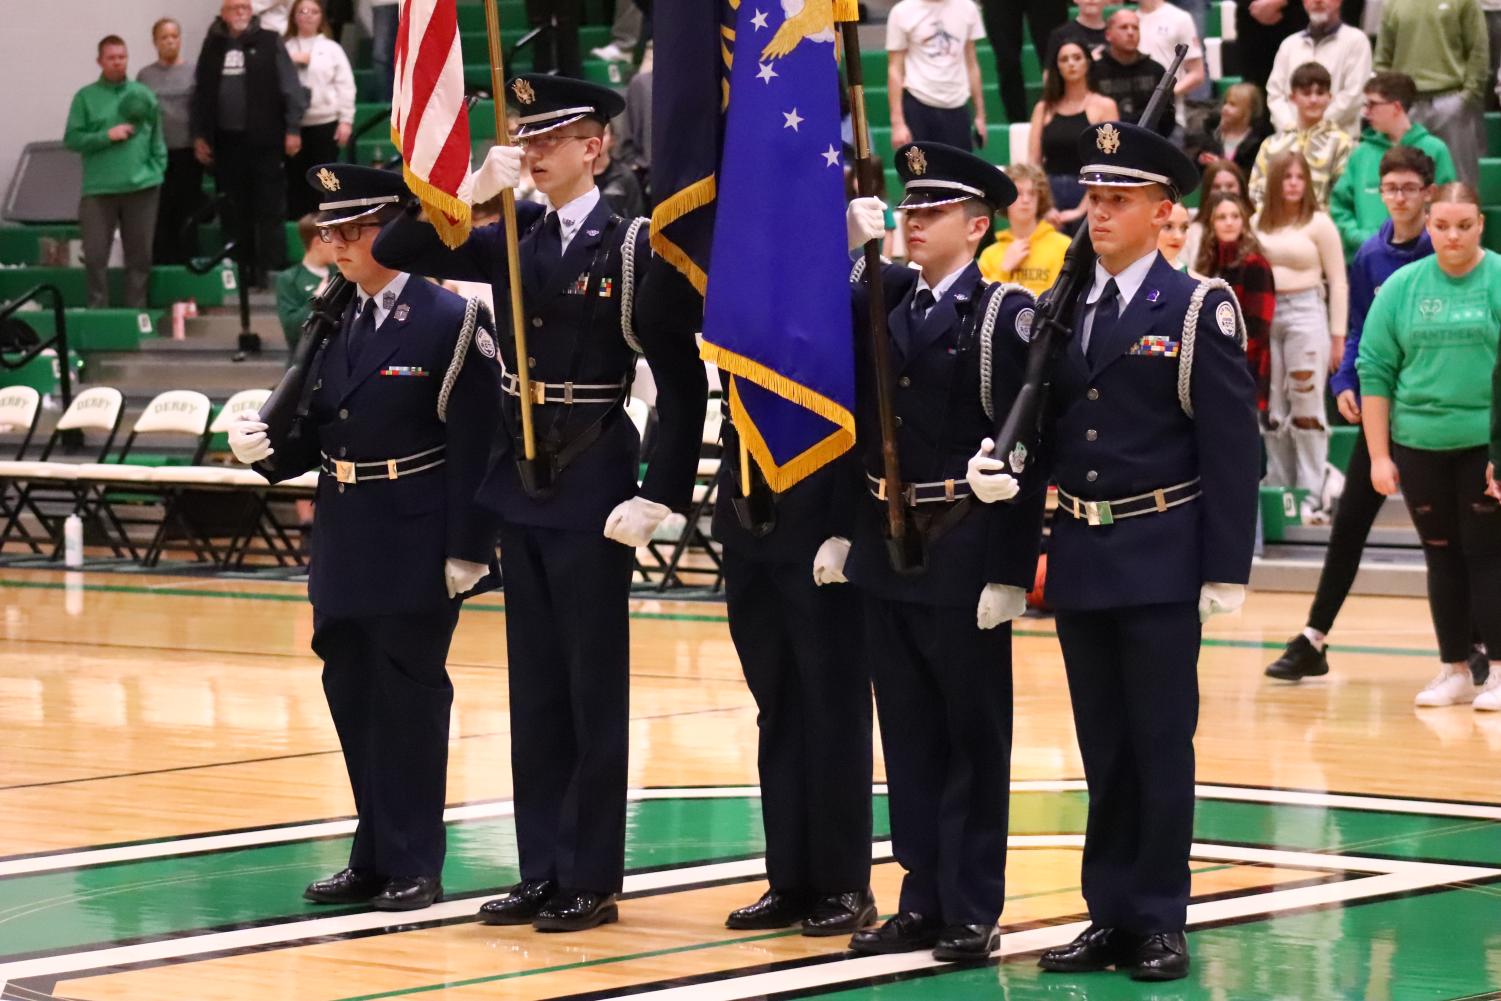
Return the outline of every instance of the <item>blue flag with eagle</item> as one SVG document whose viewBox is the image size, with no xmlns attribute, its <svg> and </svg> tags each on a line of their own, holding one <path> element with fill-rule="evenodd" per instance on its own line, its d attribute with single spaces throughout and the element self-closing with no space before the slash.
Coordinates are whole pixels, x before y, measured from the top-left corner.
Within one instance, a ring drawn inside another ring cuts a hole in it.
<svg viewBox="0 0 1501 1001">
<path fill-rule="evenodd" d="M 705 301 L 703 357 L 731 376 L 726 387 L 733 421 L 771 488 L 782 492 L 850 448 L 854 440 L 854 357 L 849 285 L 835 20 L 855 17 L 854 0 L 741 0 L 737 18 L 710 267 Z"/>
</svg>

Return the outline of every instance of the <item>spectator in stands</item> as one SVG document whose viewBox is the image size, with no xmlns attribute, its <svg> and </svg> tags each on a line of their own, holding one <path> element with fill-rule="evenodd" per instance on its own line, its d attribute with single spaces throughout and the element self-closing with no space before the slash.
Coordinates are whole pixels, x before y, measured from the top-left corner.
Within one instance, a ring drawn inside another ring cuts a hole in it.
<svg viewBox="0 0 1501 1001">
<path fill-rule="evenodd" d="M 1028 21 L 1029 35 L 1041 65 L 1047 66 L 1048 43 L 1054 31 L 1068 20 L 1068 0 L 980 0 L 984 16 L 985 33 L 989 36 L 996 66 L 1001 100 L 1008 121 L 1014 122 L 1024 120 L 1027 110 L 1027 97 L 1021 62 L 1023 17 Z M 930 6 L 934 0 L 922 0 Z"/>
<path fill-rule="evenodd" d="M 1128 8 L 1121 8 L 1111 15 L 1106 28 L 1106 45 L 1090 67 L 1090 84 L 1102 95 L 1116 102 L 1119 114 L 1123 120 L 1138 124 L 1152 93 L 1166 72 L 1166 68 L 1140 50 L 1140 30 L 1138 13 Z M 1144 122 L 1165 136 L 1170 136 L 1176 126 L 1171 104 L 1166 104 L 1155 124 Z"/>
<path fill-rule="evenodd" d="M 1175 202 L 1168 223 L 1159 233 L 1158 250 L 1169 264 L 1177 270 L 1186 272 L 1190 270 L 1189 263 L 1183 255 L 1191 220 L 1188 209 L 1180 202 Z"/>
<path fill-rule="evenodd" d="M 554 73 L 573 78 L 581 78 L 583 74 L 579 43 L 579 26 L 581 18 L 582 0 L 526 0 L 525 7 L 531 28 L 547 28 L 532 44 L 533 73 Z"/>
<path fill-rule="evenodd" d="M 252 11 L 254 16 L 258 18 L 260 25 L 267 30 L 282 34 L 288 30 L 294 0 L 252 0 Z"/>
<path fill-rule="evenodd" d="M 1106 22 L 1103 16 L 1104 0 L 1079 0 L 1077 17 L 1058 26 L 1049 34 L 1045 50 L 1039 49 L 1037 55 L 1042 66 L 1050 65 L 1057 49 L 1064 41 L 1073 41 L 1084 47 L 1096 60 L 1106 45 Z"/>
<path fill-rule="evenodd" d="M 115 232 L 120 231 L 126 270 L 124 305 L 141 310 L 146 307 L 159 194 L 167 163 L 167 151 L 161 128 L 158 101 L 150 88 L 127 78 L 128 54 L 124 40 L 111 34 L 97 44 L 100 78 L 77 92 L 72 99 L 64 135 L 65 145 L 82 156 L 83 177 L 78 213 L 87 279 L 87 304 L 91 309 L 109 306 L 108 266 Z"/>
<path fill-rule="evenodd" d="M 1056 280 L 1071 241 L 1046 219 L 1053 209 L 1047 176 L 1038 167 L 1028 164 L 1014 164 L 1005 170 L 1016 186 L 1017 196 L 1006 209 L 1008 228 L 996 234 L 995 242 L 980 254 L 979 269 L 987 281 L 1019 283 L 1036 295 L 1050 289 Z"/>
<path fill-rule="evenodd" d="M 394 56 L 399 22 L 400 0 L 369 0 L 371 15 L 372 47 L 372 67 L 375 71 L 378 100 L 387 102 L 392 99 L 394 86 Z M 575 20 L 574 47 L 574 62 L 577 63 L 577 37 Z M 580 65 L 578 71 L 565 75 L 582 76 Z M 528 0 L 527 8 L 530 15 L 533 0 Z M 544 71 L 539 62 L 537 72 Z M 541 58 L 540 50 L 534 58 Z"/>
<path fill-rule="evenodd" d="M 1242 78 L 1263 88 L 1267 87 L 1277 54 L 1283 41 L 1308 25 L 1307 15 L 1299 0 L 1236 0 L 1236 26 L 1237 48 Z"/>
<path fill-rule="evenodd" d="M 1185 147 L 1198 164 L 1207 165 L 1218 159 L 1230 159 L 1248 175 L 1253 171 L 1258 152 L 1270 133 L 1264 121 L 1264 109 L 1261 93 L 1255 84 L 1240 82 L 1227 89 L 1220 111 L 1205 120 L 1205 130 L 1190 137 Z"/>
<path fill-rule="evenodd" d="M 1477 695 L 1470 667 L 1473 622 L 1492 657 L 1501 649 L 1501 505 L 1485 494 L 1492 376 L 1497 363 L 1497 332 L 1501 327 L 1501 255 L 1481 248 L 1484 219 L 1475 190 L 1461 182 L 1438 186 L 1427 222 L 1435 253 L 1390 275 L 1376 295 L 1366 320 L 1356 365 L 1363 393 L 1362 422 L 1371 459 L 1371 482 L 1378 492 L 1389 497 L 1400 489 L 1421 540 L 1427 566 L 1429 602 L 1443 668 L 1415 699 L 1417 706 L 1444 706 L 1472 702 L 1475 710 L 1501 710 L 1501 664 L 1492 658 L 1484 688 Z"/>
<path fill-rule="evenodd" d="M 311 297 L 322 293 L 330 277 L 335 260 L 333 245 L 319 238 L 315 216 L 309 213 L 298 220 L 298 233 L 304 248 L 304 255 L 300 262 L 280 272 L 274 285 L 278 318 L 288 344 L 289 356 L 296 351 L 303 325 L 311 311 Z"/>
<path fill-rule="evenodd" d="M 344 50 L 330 35 L 321 0 L 296 0 L 292 10 L 292 21 L 287 30 L 285 45 L 309 100 L 300 129 L 301 147 L 297 154 L 287 159 L 288 218 L 297 219 L 317 210 L 318 194 L 304 181 L 309 168 L 338 159 L 340 149 L 348 144 L 352 135 L 356 101 L 356 87 L 351 66 Z"/>
<path fill-rule="evenodd" d="M 1269 164 L 1266 199 L 1254 222 L 1255 233 L 1273 270 L 1277 295 L 1270 340 L 1271 363 L 1266 442 L 1269 485 L 1306 489 L 1303 521 L 1312 525 L 1328 521 L 1323 499 L 1328 440 L 1324 401 L 1327 376 L 1340 361 L 1347 321 L 1348 285 L 1338 232 L 1328 215 L 1317 209 L 1308 164 L 1300 153 L 1288 150 Z"/>
<path fill-rule="evenodd" d="M 615 145 L 613 129 L 606 125 L 603 135 L 600 153 L 594 164 L 595 183 L 606 203 L 619 215 L 628 220 L 647 215 L 649 210 L 639 183 L 633 171 L 625 164 L 611 155 Z"/>
<path fill-rule="evenodd" d="M 613 20 L 610 33 L 610 40 L 606 45 L 592 49 L 591 54 L 596 58 L 608 62 L 633 63 L 635 51 L 643 32 L 643 18 L 641 9 L 631 0 L 616 0 Z"/>
<path fill-rule="evenodd" d="M 1053 64 L 1045 70 L 1042 98 L 1033 110 L 1029 135 L 1028 162 L 1043 169 L 1048 177 L 1054 207 L 1047 219 L 1057 228 L 1071 235 L 1086 212 L 1083 200 L 1084 189 L 1077 179 L 1082 165 L 1078 151 L 1078 135 L 1092 124 L 1120 119 L 1117 103 L 1093 90 L 1090 80 L 1088 53 L 1076 43 L 1064 43 L 1058 50 Z"/>
<path fill-rule="evenodd" d="M 1446 143 L 1459 179 L 1474 188 L 1479 184 L 1479 159 L 1486 147 L 1482 107 L 1491 84 L 1486 22 L 1478 0 L 1385 0 L 1374 58 L 1375 70 L 1402 72 L 1412 78 L 1419 97 L 1408 109 L 1409 115 Z"/>
<path fill-rule="evenodd" d="M 1180 130 L 1186 128 L 1185 98 L 1196 91 L 1206 80 L 1204 50 L 1192 17 L 1187 11 L 1164 0 L 1140 0 L 1140 47 L 1142 52 L 1165 68 L 1172 66 L 1176 45 L 1185 44 L 1188 50 L 1177 76 L 1174 86 L 1176 123 Z"/>
<path fill-rule="evenodd" d="M 1427 155 L 1412 147 L 1394 146 L 1382 156 L 1380 164 L 1380 194 L 1390 216 L 1356 254 L 1350 268 L 1350 308 L 1349 331 L 1339 370 L 1329 379 L 1341 416 L 1352 424 L 1361 424 L 1361 396 L 1356 362 L 1365 321 L 1377 291 L 1399 268 L 1432 254 L 1432 242 L 1426 230 L 1428 196 L 1433 184 L 1434 164 Z M 1356 438 L 1345 473 L 1345 485 L 1336 508 L 1322 570 L 1304 630 L 1289 641 L 1282 655 L 1265 670 L 1268 677 L 1291 681 L 1328 674 L 1326 640 L 1358 571 L 1363 547 L 1385 499 L 1372 485 L 1370 452 L 1362 434 Z"/>
<path fill-rule="evenodd" d="M 197 252 L 196 227 L 189 227 L 189 221 L 202 204 L 202 167 L 194 157 L 189 118 L 195 66 L 181 59 L 181 28 L 177 21 L 163 17 L 152 26 L 152 38 L 159 58 L 138 72 L 137 81 L 151 89 L 157 98 L 161 113 L 162 134 L 167 148 L 167 163 L 159 197 L 153 247 L 153 260 L 159 264 L 181 264 Z"/>
<path fill-rule="evenodd" d="M 1379 165 L 1386 151 L 1397 145 L 1414 147 L 1428 155 L 1435 163 L 1435 183 L 1444 184 L 1456 179 L 1455 167 L 1446 144 L 1408 116 L 1407 110 L 1416 100 L 1416 89 L 1411 78 L 1399 73 L 1384 72 L 1375 74 L 1365 85 L 1364 115 L 1370 126 L 1350 155 L 1331 195 L 1330 212 L 1339 230 L 1346 253 L 1352 256 L 1375 234 L 1388 213 L 1379 192 Z"/>
<path fill-rule="evenodd" d="M 1267 85 L 1267 99 L 1274 126 L 1280 131 L 1291 131 L 1297 128 L 1299 113 L 1292 98 L 1294 72 L 1306 63 L 1315 62 L 1323 66 L 1331 76 L 1331 95 L 1326 117 L 1350 136 L 1358 136 L 1364 84 L 1371 74 L 1372 56 L 1370 41 L 1359 29 L 1342 23 L 1338 0 L 1302 0 L 1310 21 L 1307 28 L 1284 39 L 1278 50 Z"/>
<path fill-rule="evenodd" d="M 618 141 L 613 155 L 632 169 L 641 185 L 644 194 L 650 204 L 651 190 L 650 180 L 652 135 L 651 128 L 653 61 L 652 48 L 648 47 L 641 64 L 626 89 L 626 108 L 612 123 Z"/>
<path fill-rule="evenodd" d="M 898 149 L 912 141 L 937 141 L 965 150 L 972 149 L 974 136 L 985 137 L 986 116 L 975 42 L 986 35 L 974 0 L 900 0 L 889 12 L 887 24 L 888 80 L 892 149 Z M 966 108 L 973 102 L 973 116 Z"/>
<path fill-rule="evenodd" d="M 1247 331 L 1247 362 L 1257 386 L 1258 408 L 1263 414 L 1267 411 L 1271 370 L 1270 349 L 1272 324 L 1275 316 L 1276 292 L 1274 274 L 1252 229 L 1247 203 L 1232 191 L 1208 195 L 1201 212 L 1207 220 L 1203 239 L 1193 266 L 1194 272 L 1205 277 L 1222 279 L 1230 285 L 1242 309 Z"/>
<path fill-rule="evenodd" d="M 1350 136 L 1329 120 L 1326 113 L 1331 96 L 1329 71 L 1320 63 L 1310 62 L 1299 66 L 1292 76 L 1292 93 L 1298 116 L 1294 129 L 1279 131 L 1262 143 L 1250 179 L 1250 192 L 1253 203 L 1259 207 L 1263 204 L 1266 190 L 1266 176 L 1269 163 L 1283 153 L 1294 150 L 1301 154 L 1311 170 L 1310 182 L 1316 204 L 1321 210 L 1328 211 L 1333 184 L 1343 171 L 1354 144 Z"/>
<path fill-rule="evenodd" d="M 1237 164 L 1227 160 L 1215 160 L 1205 167 L 1200 187 L 1201 198 L 1206 200 L 1214 194 L 1225 192 L 1234 193 L 1244 201 L 1248 215 L 1253 214 L 1246 175 Z M 1183 254 L 1186 260 L 1196 261 L 1203 238 L 1206 220 L 1198 216 L 1190 226 Z"/>
<path fill-rule="evenodd" d="M 221 214 L 227 234 L 238 243 L 238 257 L 250 286 L 264 287 L 269 272 L 280 269 L 286 251 L 283 230 L 286 183 L 283 158 L 296 156 L 301 147 L 300 131 L 306 98 L 289 55 L 279 36 L 259 27 L 251 12 L 250 0 L 223 0 L 220 17 L 212 23 L 197 62 L 191 124 L 197 160 L 214 169 L 216 186 L 225 203 Z"/>
<path fill-rule="evenodd" d="M 342 42 L 344 29 L 354 18 L 354 0 L 327 0 L 325 7 L 325 13 L 328 23 L 330 36 L 337 42 Z"/>
</svg>

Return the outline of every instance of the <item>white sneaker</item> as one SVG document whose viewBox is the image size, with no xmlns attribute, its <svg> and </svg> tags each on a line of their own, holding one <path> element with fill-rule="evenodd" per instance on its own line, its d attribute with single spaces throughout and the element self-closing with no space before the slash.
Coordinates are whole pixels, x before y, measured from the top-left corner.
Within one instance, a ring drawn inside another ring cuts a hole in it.
<svg viewBox="0 0 1501 1001">
<path fill-rule="evenodd" d="M 1437 707 L 1472 703 L 1476 699 L 1477 689 L 1466 665 L 1461 665 L 1457 668 L 1445 665 L 1430 683 L 1415 696 L 1414 705 L 1421 707 Z M 1501 702 L 1495 707 L 1501 710 Z"/>
<path fill-rule="evenodd" d="M 1473 701 L 1473 709 L 1487 711 L 1501 711 L 1501 670 L 1493 668 L 1480 692 Z"/>
<path fill-rule="evenodd" d="M 624 51 L 612 41 L 604 46 L 592 49 L 591 53 L 595 58 L 609 62 L 631 62 L 633 58 L 631 54 Z"/>
</svg>

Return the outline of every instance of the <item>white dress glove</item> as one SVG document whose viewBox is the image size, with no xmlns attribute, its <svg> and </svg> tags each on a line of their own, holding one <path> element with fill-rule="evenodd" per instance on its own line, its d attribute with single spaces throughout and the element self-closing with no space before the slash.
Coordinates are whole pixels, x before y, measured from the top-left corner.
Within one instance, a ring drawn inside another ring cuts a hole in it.
<svg viewBox="0 0 1501 1001">
<path fill-rule="evenodd" d="M 884 213 L 887 207 L 881 199 L 874 197 L 859 197 L 852 200 L 847 207 L 847 233 L 850 250 L 856 250 L 872 240 L 884 237 L 885 231 L 885 222 Z"/>
<path fill-rule="evenodd" d="M 618 504 L 607 517 L 603 533 L 605 537 L 634 549 L 646 545 L 659 525 L 672 513 L 667 506 L 636 496 Z"/>
<path fill-rule="evenodd" d="M 230 447 L 237 460 L 248 465 L 266 458 L 274 453 L 267 437 L 267 425 L 261 421 L 258 412 L 242 413 L 230 426 L 227 432 Z"/>
<path fill-rule="evenodd" d="M 523 153 L 520 146 L 497 145 L 492 147 L 473 179 L 472 198 L 475 205 L 491 200 L 506 189 L 518 187 Z"/>
<path fill-rule="evenodd" d="M 1244 585 L 1213 582 L 1202 584 L 1198 605 L 1201 624 L 1207 622 L 1212 615 L 1233 613 L 1241 609 L 1246 597 L 1246 589 Z"/>
<path fill-rule="evenodd" d="M 816 586 L 847 583 L 847 578 L 844 573 L 844 568 L 851 546 L 849 541 L 841 537 L 831 537 L 822 543 L 815 556 L 813 564 L 813 579 Z"/>
<path fill-rule="evenodd" d="M 1015 619 L 1024 614 L 1026 607 L 1026 591 L 1022 588 L 1009 585 L 992 583 L 986 585 L 980 596 L 977 611 L 977 625 L 982 630 L 988 630 Z"/>
<path fill-rule="evenodd" d="M 481 563 L 450 557 L 445 560 L 444 571 L 445 583 L 449 597 L 453 598 L 471 591 L 487 573 L 490 567 Z"/>
<path fill-rule="evenodd" d="M 993 439 L 985 438 L 975 455 L 968 461 L 966 479 L 974 496 L 984 503 L 1012 500 L 1019 493 L 1019 482 L 1008 473 L 1000 472 L 1005 467 L 1002 461 L 991 456 L 994 445 Z"/>
</svg>

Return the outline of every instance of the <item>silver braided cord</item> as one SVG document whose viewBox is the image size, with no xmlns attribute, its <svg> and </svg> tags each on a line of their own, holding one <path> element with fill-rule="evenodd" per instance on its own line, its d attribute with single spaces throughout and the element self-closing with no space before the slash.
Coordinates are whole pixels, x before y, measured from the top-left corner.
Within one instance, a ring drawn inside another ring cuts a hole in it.
<svg viewBox="0 0 1501 1001">
<path fill-rule="evenodd" d="M 650 222 L 646 217 L 636 217 L 627 227 L 622 245 L 621 327 L 624 340 L 634 353 L 642 354 L 642 348 L 634 333 L 632 316 L 635 291 L 636 241 L 641 228 Z"/>
<path fill-rule="evenodd" d="M 993 382 L 992 378 L 994 349 L 993 344 L 994 329 L 1004 297 L 1014 291 L 1028 292 L 1022 285 L 1014 283 L 1003 283 L 993 286 L 979 330 L 980 368 L 980 394 L 982 407 L 988 419 L 995 420 L 992 396 Z"/>
<path fill-rule="evenodd" d="M 851 285 L 859 284 L 864 274 L 866 266 L 866 258 L 862 255 L 857 259 L 852 268 L 849 275 L 849 281 Z"/>
<path fill-rule="evenodd" d="M 1180 407 L 1190 419 L 1195 418 L 1191 400 L 1192 372 L 1198 319 L 1204 302 L 1210 291 L 1219 290 L 1226 292 L 1235 314 L 1237 345 L 1244 349 L 1247 342 L 1247 332 L 1242 310 L 1231 286 L 1224 279 L 1201 279 L 1193 294 L 1185 317 L 1180 343 L 1177 390 Z"/>
<path fill-rule="evenodd" d="M 467 299 L 463 322 L 450 363 L 444 375 L 437 401 L 437 414 L 440 421 L 446 423 L 449 397 L 463 367 L 481 319 L 494 326 L 488 306 L 478 297 Z"/>
</svg>

